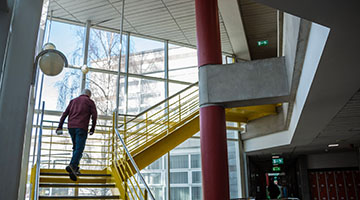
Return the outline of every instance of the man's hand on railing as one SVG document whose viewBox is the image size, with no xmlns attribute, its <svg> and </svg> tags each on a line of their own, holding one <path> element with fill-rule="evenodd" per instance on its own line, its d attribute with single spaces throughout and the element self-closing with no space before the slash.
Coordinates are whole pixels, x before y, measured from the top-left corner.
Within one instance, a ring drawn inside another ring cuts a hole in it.
<svg viewBox="0 0 360 200">
<path fill-rule="evenodd" d="M 93 135 L 94 133 L 94 129 L 92 127 L 89 132 L 89 135 Z"/>
<path fill-rule="evenodd" d="M 61 128 L 57 128 L 56 131 L 57 136 L 58 135 L 62 135 L 63 133 L 63 129 Z"/>
</svg>

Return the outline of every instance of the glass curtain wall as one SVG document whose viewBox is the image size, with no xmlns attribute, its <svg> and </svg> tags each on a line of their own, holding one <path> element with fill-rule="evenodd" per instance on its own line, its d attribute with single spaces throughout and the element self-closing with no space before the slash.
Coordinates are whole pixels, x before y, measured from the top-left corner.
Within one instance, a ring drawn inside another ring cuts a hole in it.
<svg viewBox="0 0 360 200">
<path fill-rule="evenodd" d="M 197 56 L 196 49 L 170 44 L 165 42 L 142 38 L 137 36 L 124 34 L 122 39 L 120 90 L 120 108 L 119 113 L 135 115 L 181 90 L 191 84 L 198 81 Z M 101 134 L 93 135 L 94 141 L 88 140 L 81 165 L 83 169 L 99 169 L 107 165 L 106 159 L 95 159 L 109 156 L 104 152 L 108 151 L 105 142 L 103 147 L 98 141 L 107 138 L 106 131 L 110 130 L 111 116 L 115 108 L 117 71 L 120 52 L 120 35 L 114 32 L 90 28 L 90 34 L 88 55 L 87 59 L 90 70 L 86 76 L 86 86 L 93 92 L 92 98 L 96 104 L 99 115 L 98 129 Z M 194 200 L 201 199 L 201 161 L 199 137 L 197 133 L 193 138 L 188 140 L 164 156 L 142 170 L 144 177 L 157 199 L 165 199 L 178 200 L 190 199 Z M 51 121 L 51 126 L 56 127 L 62 113 L 71 99 L 77 97 L 80 93 L 82 73 L 80 69 L 84 60 L 85 27 L 57 22 L 53 22 L 50 34 L 50 42 L 54 43 L 58 49 L 64 53 L 73 67 L 64 69 L 60 75 L 53 77 L 45 77 L 44 81 L 43 98 L 46 102 L 46 110 L 54 111 L 52 115 L 46 115 L 45 119 Z M 239 197 L 240 184 L 239 175 L 240 168 L 237 132 L 228 131 L 229 172 L 230 176 L 230 186 L 231 198 Z M 43 151 L 41 152 L 50 158 L 42 163 L 42 167 L 49 168 L 64 168 L 68 163 L 71 157 L 71 140 L 65 136 L 60 138 L 58 142 L 67 143 L 58 147 L 65 152 L 58 152 L 58 156 L 51 156 L 51 152 Z M 75 191 L 60 188 L 59 191 L 44 190 L 43 193 L 70 194 Z M 44 134 L 54 135 L 54 130 L 44 130 Z M 55 147 L 49 143 L 43 146 L 49 149 Z M 104 153 L 95 155 L 87 152 L 95 151 Z M 230 59 L 225 59 L 229 63 Z M 99 191 L 103 193 L 109 191 Z"/>
</svg>

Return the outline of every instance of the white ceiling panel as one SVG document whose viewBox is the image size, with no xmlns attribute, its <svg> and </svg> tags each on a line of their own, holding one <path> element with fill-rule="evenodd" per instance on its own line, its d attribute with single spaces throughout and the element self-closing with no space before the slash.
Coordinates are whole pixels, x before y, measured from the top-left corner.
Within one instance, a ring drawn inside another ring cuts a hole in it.
<svg viewBox="0 0 360 200">
<path fill-rule="evenodd" d="M 196 33 L 195 10 L 195 0 L 125 0 L 124 25 L 124 31 L 162 39 L 186 44 L 196 46 Z M 65 21 L 68 20 L 85 24 L 86 20 L 91 20 L 94 25 L 111 29 L 118 30 L 120 26 L 120 20 L 122 8 L 122 0 L 51 0 L 49 12 L 53 11 L 54 19 L 60 18 Z M 222 47 L 224 52 L 233 53 L 228 36 L 220 17 L 220 28 Z"/>
</svg>

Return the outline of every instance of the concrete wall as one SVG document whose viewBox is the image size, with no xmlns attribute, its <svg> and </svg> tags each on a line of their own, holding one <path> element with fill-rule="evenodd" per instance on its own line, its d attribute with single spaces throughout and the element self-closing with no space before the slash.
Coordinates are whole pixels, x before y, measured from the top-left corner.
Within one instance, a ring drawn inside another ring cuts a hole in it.
<svg viewBox="0 0 360 200">
<path fill-rule="evenodd" d="M 318 154 L 308 155 L 307 157 L 308 169 L 316 169 L 335 168 L 343 168 L 354 167 L 358 167 L 358 157 L 356 152 L 343 152 L 341 153 L 332 153 Z"/>
<path fill-rule="evenodd" d="M 6 6 L 9 8 L 7 9 L 1 9 L 0 12 L 0 89 L 1 87 L 1 82 L 3 69 L 3 63 L 4 55 L 6 47 L 7 40 L 8 36 L 8 32 L 10 23 L 11 15 L 11 10 L 10 8 L 12 7 L 13 1 L 9 1 L 8 5 L 5 5 L 5 3 L 2 3 L 1 6 Z"/>
<path fill-rule="evenodd" d="M 295 57 L 294 64 L 297 65 L 302 65 L 301 71 L 301 74 L 298 81 L 299 83 L 295 91 L 294 100 L 292 100 L 292 105 L 289 105 L 288 114 L 289 118 L 291 119 L 287 130 L 251 139 L 244 141 L 245 148 L 245 152 L 261 150 L 274 147 L 283 146 L 295 143 L 293 139 L 294 135 L 300 137 L 297 141 L 304 145 L 311 142 L 313 140 L 314 132 L 308 131 L 300 130 L 298 125 L 299 121 L 303 114 L 303 110 L 314 78 L 317 71 L 317 68 L 329 34 L 329 29 L 323 26 L 313 23 L 309 24 L 309 22 L 305 20 L 301 20 L 299 30 L 299 36 L 293 39 L 299 38 L 296 48 L 285 49 L 285 58 L 288 54 L 291 56 L 294 50 L 296 52 L 296 57 L 304 54 L 301 50 L 305 51 L 305 55 L 302 61 Z M 285 18 L 285 22 L 298 21 L 297 17 L 289 15 L 284 15 Z M 295 81 L 293 78 L 292 82 L 293 86 Z M 302 128 L 312 128 L 303 126 Z M 304 36 L 306 38 L 299 39 Z M 317 121 L 315 119 L 311 122 Z M 294 70 L 293 74 L 295 74 Z"/>
<path fill-rule="evenodd" d="M 200 105 L 213 104 L 221 104 L 227 107 L 234 107 L 254 105 L 269 104 L 287 101 L 289 94 L 289 87 L 287 81 L 284 57 L 274 58 L 243 62 L 226 65 L 210 65 L 204 66 L 199 69 L 200 101 Z"/>
<path fill-rule="evenodd" d="M 1 163 L 0 168 L 0 176 L 3 181 L 0 182 L 0 199 L 13 200 L 18 199 L 19 185 L 24 183 L 20 183 L 21 168 L 24 140 L 24 135 L 25 129 L 30 87 L 32 78 L 36 43 L 38 32 L 41 12 L 43 0 L 17 0 L 13 12 L 11 32 L 7 29 L 0 29 L 1 32 L 9 31 L 8 34 L 11 34 L 8 41 L 8 50 L 4 59 L 3 77 L 0 88 L 0 159 Z"/>
</svg>

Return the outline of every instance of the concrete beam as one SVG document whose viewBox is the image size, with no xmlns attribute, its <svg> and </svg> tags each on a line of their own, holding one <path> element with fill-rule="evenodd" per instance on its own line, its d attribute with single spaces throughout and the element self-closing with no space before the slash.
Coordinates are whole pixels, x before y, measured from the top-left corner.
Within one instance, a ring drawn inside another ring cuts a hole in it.
<svg viewBox="0 0 360 200">
<path fill-rule="evenodd" d="M 238 0 L 219 0 L 218 2 L 221 15 L 228 34 L 233 51 L 237 58 L 240 58 L 244 60 L 250 60 L 250 54 L 248 46 L 244 27 L 241 16 L 240 9 L 238 2 Z"/>
<path fill-rule="evenodd" d="M 292 104 L 289 108 L 288 112 L 289 124 L 286 130 L 271 134 L 246 140 L 244 142 L 245 150 L 246 152 L 255 151 L 292 144 L 294 135 L 299 129 L 299 119 L 304 114 L 305 104 L 308 99 L 308 95 L 313 84 L 314 79 L 317 72 L 319 63 L 329 34 L 329 28 L 313 23 L 312 22 L 309 33 L 301 31 L 300 29 L 298 37 L 294 34 L 293 36 L 301 38 L 300 34 L 308 34 L 308 38 L 306 41 L 298 40 L 297 46 L 293 47 L 289 46 L 289 51 L 285 50 L 285 57 L 291 56 L 295 52 L 293 59 L 288 59 L 289 63 L 295 65 L 300 64 L 302 66 L 299 72 L 301 74 L 298 80 L 293 79 L 291 82 L 298 81 L 297 85 L 292 87 L 293 93 L 295 91 L 294 100 L 291 100 Z M 307 144 L 312 141 L 312 138 L 307 137 L 307 132 L 302 132 L 301 136 L 300 134 L 302 144 Z M 293 22 L 297 21 L 297 17 L 289 15 L 285 15 L 285 21 L 289 20 Z M 302 55 L 304 54 L 303 61 L 297 59 Z M 305 20 L 301 20 L 300 25 L 304 23 L 306 24 Z M 304 48 L 306 52 L 304 52 L 298 50 Z"/>
<path fill-rule="evenodd" d="M 21 165 L 24 141 L 24 135 L 25 129 L 30 87 L 33 70 L 36 42 L 37 38 L 43 1 L 39 0 L 30 1 L 26 0 L 17 0 L 14 7 L 10 28 L 5 29 L 1 29 L 1 33 L 8 31 L 7 50 L 4 57 L 2 82 L 0 89 L 0 125 L 1 129 L 0 134 L 0 159 L 2 164 L 0 166 L 0 176 L 4 181 L 0 181 L 0 199 L 9 199 L 13 200 L 18 199 L 18 193 L 19 185 L 24 183 L 20 183 Z"/>
<path fill-rule="evenodd" d="M 251 121 L 247 124 L 245 133 L 241 134 L 241 138 L 242 140 L 246 140 L 262 136 L 281 131 L 285 130 L 287 127 L 286 128 L 287 115 L 287 111 L 289 103 L 282 103 L 284 104 L 280 107 L 279 107 L 277 111 L 278 115 L 272 115 L 262 118 Z"/>
<path fill-rule="evenodd" d="M 9 11 L 8 7 L 8 3 L 7 0 L 0 0 L 0 12 L 8 12 Z"/>
<path fill-rule="evenodd" d="M 274 58 L 237 63 L 225 65 L 210 65 L 204 66 L 199 69 L 199 75 L 200 105 L 213 104 L 221 104 L 228 108 L 233 107 L 256 105 L 270 104 L 282 102 L 286 102 L 289 97 L 289 86 L 284 57 L 277 57 L 279 58 Z"/>
</svg>

